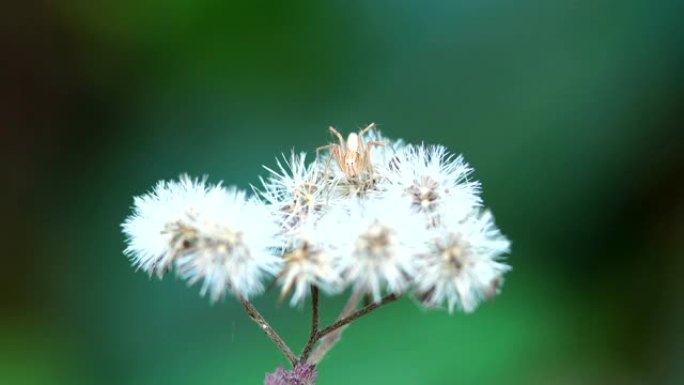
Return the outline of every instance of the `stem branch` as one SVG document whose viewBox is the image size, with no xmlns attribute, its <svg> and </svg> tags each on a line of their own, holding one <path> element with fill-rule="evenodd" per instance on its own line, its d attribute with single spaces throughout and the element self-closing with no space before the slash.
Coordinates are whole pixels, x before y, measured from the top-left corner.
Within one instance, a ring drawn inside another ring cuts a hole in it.
<svg viewBox="0 0 684 385">
<path fill-rule="evenodd" d="M 345 327 L 340 327 L 340 328 L 321 338 L 320 343 L 309 359 L 309 363 L 315 365 L 319 363 L 327 352 L 337 343 L 341 336 L 341 334 Z M 336 320 L 340 320 L 350 315 L 357 307 L 362 297 L 362 291 L 353 291 L 344 307 L 339 314 Z"/>
<path fill-rule="evenodd" d="M 272 340 L 285 356 L 294 368 L 297 360 L 294 354 L 284 341 L 257 310 L 247 299 L 240 295 L 237 296 L 239 300 L 252 320 L 257 323 L 267 336 Z"/>
<path fill-rule="evenodd" d="M 309 356 L 314 346 L 318 339 L 319 325 L 319 291 L 317 287 L 312 285 L 311 287 L 312 309 L 312 318 L 310 334 L 309 339 L 302 352 L 300 358 L 300 362 L 305 362 Z"/>
<path fill-rule="evenodd" d="M 386 304 L 396 300 L 400 297 L 395 294 L 389 294 L 381 299 L 381 301 L 379 302 L 372 303 L 360 309 L 348 316 L 337 321 L 329 326 L 324 328 L 320 330 L 317 334 L 318 339 L 319 339 L 334 331 L 367 314 Z"/>
</svg>

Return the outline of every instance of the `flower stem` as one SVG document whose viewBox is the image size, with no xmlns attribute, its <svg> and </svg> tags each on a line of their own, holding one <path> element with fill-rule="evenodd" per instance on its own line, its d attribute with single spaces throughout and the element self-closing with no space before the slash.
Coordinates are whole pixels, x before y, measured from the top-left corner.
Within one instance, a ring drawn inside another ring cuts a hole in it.
<svg viewBox="0 0 684 385">
<path fill-rule="evenodd" d="M 291 350 L 284 341 L 257 310 L 247 299 L 240 295 L 237 296 L 239 300 L 252 320 L 257 323 L 267 336 L 272 340 L 285 356 L 293 367 L 297 364 L 297 359 Z"/>
<path fill-rule="evenodd" d="M 349 315 L 338 320 L 329 326 L 319 330 L 315 338 L 319 340 L 332 333 L 337 331 L 353 321 L 369 313 L 386 304 L 394 301 L 398 299 L 400 295 L 394 294 L 390 294 L 382 298 L 380 302 L 372 303 L 354 312 Z M 312 360 L 310 360 L 313 365 L 320 361 L 327 351 L 331 349 L 334 344 L 339 338 L 339 332 L 338 335 L 327 343 L 323 342 L 317 351 L 316 351 Z"/>
<path fill-rule="evenodd" d="M 389 294 L 381 299 L 381 301 L 372 303 L 360 309 L 348 316 L 319 331 L 318 333 L 318 337 L 321 338 L 330 333 L 369 313 L 386 304 L 396 300 L 400 297 L 395 294 Z"/>
<path fill-rule="evenodd" d="M 317 287 L 312 285 L 311 287 L 312 309 L 312 318 L 310 334 L 309 339 L 307 343 L 303 349 L 300 358 L 300 362 L 306 362 L 306 361 L 319 337 L 318 338 L 319 326 L 319 291 Z"/>
<path fill-rule="evenodd" d="M 317 287 L 311 285 L 312 309 L 312 315 L 310 335 L 306 345 L 303 349 L 299 360 L 284 341 L 251 303 L 244 296 L 237 296 L 250 318 L 257 323 L 267 336 L 272 340 L 285 356 L 294 368 L 299 363 L 307 363 L 315 366 L 334 345 L 338 341 L 343 328 L 353 321 L 369 313 L 386 304 L 398 299 L 400 295 L 390 294 L 384 297 L 379 301 L 365 306 L 357 311 L 353 311 L 361 300 L 360 292 L 354 292 L 334 323 L 322 329 L 319 329 L 319 291 Z M 318 341 L 322 342 L 312 355 L 313 348 Z"/>
<path fill-rule="evenodd" d="M 320 362 L 325 354 L 337 343 L 340 338 L 341 334 L 345 327 L 341 327 L 325 336 L 320 339 L 320 343 L 314 352 L 313 351 L 308 362 L 315 365 Z M 336 320 L 340 320 L 349 316 L 357 307 L 362 297 L 362 291 L 353 291 L 344 307 L 339 314 Z"/>
</svg>

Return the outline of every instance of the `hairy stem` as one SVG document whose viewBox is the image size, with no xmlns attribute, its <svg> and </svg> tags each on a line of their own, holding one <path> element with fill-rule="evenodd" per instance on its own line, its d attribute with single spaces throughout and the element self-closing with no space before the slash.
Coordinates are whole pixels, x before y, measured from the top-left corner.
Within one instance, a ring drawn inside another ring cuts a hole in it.
<svg viewBox="0 0 684 385">
<path fill-rule="evenodd" d="M 317 335 L 319 339 L 332 332 L 367 314 L 388 303 L 390 303 L 398 299 L 400 297 L 395 294 L 390 294 L 382 298 L 380 302 L 372 303 L 360 309 L 348 316 L 342 319 L 337 321 L 331 325 L 320 330 Z"/>
<path fill-rule="evenodd" d="M 297 359 L 291 350 L 284 341 L 257 310 L 247 299 L 240 295 L 237 296 L 250 318 L 259 325 L 264 332 L 276 345 L 286 357 L 293 367 L 297 364 Z"/>
<path fill-rule="evenodd" d="M 319 291 L 317 287 L 312 285 L 311 287 L 312 309 L 312 318 L 310 334 L 309 339 L 302 352 L 300 356 L 300 362 L 305 362 L 309 356 L 315 344 L 318 339 L 319 325 Z"/>
<path fill-rule="evenodd" d="M 340 328 L 321 338 L 318 346 L 309 359 L 309 363 L 315 365 L 319 363 L 327 352 L 337 343 L 341 336 L 341 334 L 345 327 L 340 327 Z M 336 320 L 339 321 L 349 316 L 357 307 L 362 297 L 362 292 L 358 291 L 353 291 L 347 302 L 339 314 Z"/>
</svg>

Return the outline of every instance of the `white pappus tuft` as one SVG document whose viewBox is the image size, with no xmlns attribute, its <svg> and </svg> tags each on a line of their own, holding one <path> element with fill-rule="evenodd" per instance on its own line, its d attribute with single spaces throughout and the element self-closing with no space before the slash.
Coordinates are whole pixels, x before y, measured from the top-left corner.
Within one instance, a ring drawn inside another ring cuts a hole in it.
<svg viewBox="0 0 684 385">
<path fill-rule="evenodd" d="M 293 151 L 288 160 L 283 153 L 282 160 L 276 158 L 277 170 L 263 166 L 270 174 L 265 178 L 259 177 L 263 188 L 255 190 L 266 202 L 285 231 L 289 231 L 310 214 L 320 211 L 329 201 L 330 185 L 326 184 L 321 173 L 315 163 L 307 165 L 305 152 L 297 154 Z"/>
<path fill-rule="evenodd" d="M 307 216 L 297 227 L 283 236 L 284 249 L 283 258 L 283 269 L 278 278 L 282 287 L 281 296 L 285 296 L 291 292 L 291 305 L 301 304 L 306 297 L 310 287 L 314 285 L 327 294 L 336 294 L 344 286 L 338 268 L 339 262 L 331 252 L 327 249 L 321 236 L 323 232 L 317 231 L 318 220 L 319 214 Z"/>
<path fill-rule="evenodd" d="M 386 194 L 400 196 L 417 211 L 425 213 L 434 222 L 438 222 L 441 216 L 462 218 L 466 215 L 475 207 L 481 205 L 479 182 L 469 180 L 472 169 L 464 160 L 462 156 L 450 155 L 444 146 L 409 145 L 397 152 L 392 162 L 381 170 L 382 178 L 381 190 Z"/>
<path fill-rule="evenodd" d="M 125 252 L 131 260 L 134 266 L 145 271 L 151 275 L 155 274 L 160 278 L 167 272 L 182 246 L 167 229 L 174 224 L 186 220 L 205 208 L 207 202 L 215 200 L 222 190 L 220 186 L 207 186 L 203 180 L 193 179 L 186 175 L 182 175 L 178 181 L 159 181 L 151 192 L 134 198 L 133 212 L 122 225 L 123 231 L 127 237 L 128 245 Z"/>
<path fill-rule="evenodd" d="M 336 266 L 347 283 L 356 290 L 371 295 L 374 301 L 379 301 L 384 290 L 399 294 L 408 288 L 415 271 L 416 256 L 424 251 L 427 235 L 423 219 L 408 207 L 389 200 L 363 199 L 355 199 L 333 208 L 322 218 L 318 227 L 319 237 L 326 240 L 326 246 L 340 263 Z"/>
<path fill-rule="evenodd" d="M 215 302 L 228 291 L 247 297 L 259 293 L 263 290 L 262 280 L 267 276 L 277 274 L 282 260 L 273 254 L 277 228 L 263 202 L 247 199 L 245 193 L 234 188 L 206 185 L 204 181 L 195 180 L 183 175 L 179 181 L 160 182 L 152 193 L 135 198 L 134 213 L 124 222 L 124 232 L 130 237 L 127 252 L 135 264 L 150 273 L 157 273 L 160 277 L 175 262 L 177 273 L 191 284 L 202 281 L 201 294 L 208 295 Z"/>
<path fill-rule="evenodd" d="M 449 217 L 430 231 L 435 235 L 430 243 L 430 250 L 418 259 L 416 279 L 416 295 L 429 308 L 445 303 L 450 313 L 457 306 L 466 312 L 472 312 L 481 300 L 489 298 L 496 294 L 502 282 L 502 275 L 510 270 L 510 266 L 500 261 L 502 255 L 509 252 L 510 243 L 498 230 L 489 211 L 476 210 L 462 221 Z"/>
</svg>

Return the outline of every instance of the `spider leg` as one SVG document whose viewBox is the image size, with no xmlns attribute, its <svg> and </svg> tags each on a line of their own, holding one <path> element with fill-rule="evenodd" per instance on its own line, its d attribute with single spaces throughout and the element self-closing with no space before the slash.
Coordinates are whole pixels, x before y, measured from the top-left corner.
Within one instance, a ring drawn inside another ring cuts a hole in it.
<svg viewBox="0 0 684 385">
<path fill-rule="evenodd" d="M 342 152 L 342 147 L 336 146 L 331 150 L 331 154 L 335 159 L 338 166 L 343 173 L 347 174 L 347 171 L 345 167 Z M 330 158 L 329 157 L 328 162 L 329 163 L 330 162 Z"/>
<path fill-rule="evenodd" d="M 370 124 L 359 132 L 359 136 L 362 137 L 369 131 L 372 130 L 376 130 L 376 126 L 375 123 L 370 123 Z"/>
<path fill-rule="evenodd" d="M 334 135 L 339 139 L 340 145 L 341 148 L 345 148 L 345 142 L 343 137 L 334 127 L 330 126 L 329 129 L 331 135 Z"/>
<path fill-rule="evenodd" d="M 373 170 L 370 158 L 370 154 L 372 147 L 377 146 L 385 146 L 386 142 L 382 141 L 370 141 L 366 143 L 366 145 L 364 153 L 364 165 L 371 174 Z"/>
<path fill-rule="evenodd" d="M 316 161 L 317 163 L 319 158 L 320 152 L 321 150 L 330 149 L 330 153 L 327 158 L 326 163 L 324 175 L 327 179 L 327 174 L 329 169 L 331 157 L 336 156 L 336 153 L 338 149 L 339 145 L 335 144 L 330 144 L 322 146 L 321 146 L 316 149 Z"/>
<path fill-rule="evenodd" d="M 326 161 L 324 176 L 327 178 L 331 160 L 334 157 L 338 165 L 342 172 L 346 172 L 344 166 L 344 164 L 341 153 L 341 147 L 336 144 L 331 144 L 317 148 L 317 160 L 319 151 L 328 148 L 330 149 L 330 153 Z"/>
<path fill-rule="evenodd" d="M 327 145 L 321 146 L 317 148 L 316 149 L 316 161 L 318 161 L 320 155 L 320 151 L 332 148 L 338 145 L 334 144 L 329 144 Z"/>
</svg>

